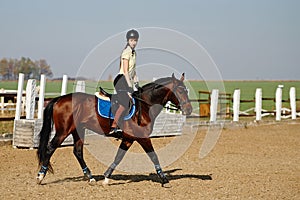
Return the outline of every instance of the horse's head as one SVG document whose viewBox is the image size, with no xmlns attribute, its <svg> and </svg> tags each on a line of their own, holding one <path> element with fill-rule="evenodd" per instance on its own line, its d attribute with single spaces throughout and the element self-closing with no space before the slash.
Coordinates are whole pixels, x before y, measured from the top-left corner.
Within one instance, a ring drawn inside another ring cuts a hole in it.
<svg viewBox="0 0 300 200">
<path fill-rule="evenodd" d="M 186 115 L 190 115 L 192 111 L 192 107 L 190 101 L 188 97 L 188 92 L 186 87 L 183 82 L 184 80 L 184 73 L 183 73 L 181 78 L 180 79 L 176 79 L 173 73 L 171 77 L 161 78 L 151 83 L 144 85 L 141 90 L 143 91 L 142 94 L 142 102 L 143 102 L 150 106 L 154 105 L 158 105 L 165 106 L 168 101 L 169 101 L 182 111 L 182 114 Z"/>
<path fill-rule="evenodd" d="M 183 73 L 180 79 L 176 79 L 173 73 L 171 78 L 172 80 L 170 87 L 171 92 L 168 100 L 172 102 L 178 108 L 182 111 L 182 114 L 186 115 L 190 115 L 192 112 L 192 106 L 189 99 L 188 95 L 188 91 L 186 87 L 183 82 L 185 77 L 184 78 L 184 73 Z"/>
</svg>

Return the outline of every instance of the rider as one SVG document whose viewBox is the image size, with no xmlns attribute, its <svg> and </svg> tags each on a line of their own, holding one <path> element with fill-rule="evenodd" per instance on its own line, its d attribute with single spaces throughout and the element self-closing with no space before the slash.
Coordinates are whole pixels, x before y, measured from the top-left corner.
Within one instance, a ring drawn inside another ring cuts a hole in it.
<svg viewBox="0 0 300 200">
<path fill-rule="evenodd" d="M 113 83 L 117 94 L 117 98 L 119 106 L 115 114 L 114 120 L 112 124 L 110 134 L 115 134 L 123 131 L 118 127 L 122 127 L 123 123 L 124 111 L 128 109 L 132 92 L 133 92 L 133 87 L 138 87 L 138 79 L 136 73 L 136 55 L 135 48 L 137 44 L 139 37 L 139 33 L 133 29 L 128 31 L 126 35 L 127 43 L 121 55 L 120 60 L 120 67 L 119 72 L 115 79 Z"/>
</svg>

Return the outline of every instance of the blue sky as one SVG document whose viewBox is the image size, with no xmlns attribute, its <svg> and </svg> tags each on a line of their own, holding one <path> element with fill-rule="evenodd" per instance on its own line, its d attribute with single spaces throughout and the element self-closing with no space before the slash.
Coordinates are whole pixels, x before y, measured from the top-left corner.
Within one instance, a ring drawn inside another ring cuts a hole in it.
<svg viewBox="0 0 300 200">
<path fill-rule="evenodd" d="M 223 79 L 232 80 L 239 80 L 248 79 L 253 80 L 262 79 L 266 80 L 273 79 L 281 80 L 286 79 L 300 80 L 300 1 L 294 0 L 243 0 L 181 1 L 177 0 L 171 1 L 103 1 L 89 0 L 85 1 L 71 0 L 29 0 L 25 1 L 19 0 L 0 0 L 0 57 L 12 58 L 29 57 L 34 60 L 43 58 L 47 60 L 57 78 L 65 74 L 72 76 L 76 75 L 80 66 L 89 53 L 100 43 L 113 36 L 131 28 L 158 27 L 175 30 L 186 35 L 202 45 L 214 61 Z M 182 41 L 178 40 L 175 45 L 184 46 Z M 137 65 L 142 64 L 143 60 L 138 60 Z M 119 44 L 122 49 L 125 44 L 125 40 L 123 44 Z M 190 69 L 186 69 L 187 77 Z M 193 78 L 192 71 L 189 76 Z M 146 59 L 151 63 L 151 58 Z M 101 65 L 101 57 L 98 64 Z"/>
</svg>

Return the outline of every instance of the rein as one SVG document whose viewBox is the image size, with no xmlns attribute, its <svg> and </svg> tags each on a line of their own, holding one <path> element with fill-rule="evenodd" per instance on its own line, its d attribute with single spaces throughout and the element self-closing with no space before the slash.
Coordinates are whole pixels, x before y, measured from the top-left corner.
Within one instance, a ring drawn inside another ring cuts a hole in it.
<svg viewBox="0 0 300 200">
<path fill-rule="evenodd" d="M 180 103 L 179 101 L 179 105 L 176 105 L 171 103 L 170 105 L 174 107 L 177 107 L 175 108 L 171 108 L 168 106 L 164 106 L 162 107 L 170 110 L 174 110 L 176 111 L 180 110 L 180 108 L 181 106 L 186 104 L 190 102 L 188 101 L 184 101 L 186 102 L 182 102 Z M 136 94 L 132 97 L 136 97 L 134 98 L 140 101 L 143 102 L 149 106 L 152 106 L 153 104 L 146 102 L 144 99 L 140 98 L 140 97 L 142 93 L 139 88 L 138 93 L 134 93 Z M 169 81 L 166 81 L 162 83 L 154 83 L 157 84 L 152 87 L 147 90 L 149 90 L 153 89 L 152 90 L 156 89 L 160 87 L 166 87 L 164 86 L 168 84 L 173 81 L 171 80 L 167 80 Z M 174 91 L 178 88 L 183 88 L 185 90 L 187 89 L 183 86 L 179 85 L 176 86 L 171 90 L 174 94 Z"/>
<path fill-rule="evenodd" d="M 149 106 L 150 106 L 154 105 L 147 102 L 143 99 L 138 96 L 139 95 L 134 95 L 133 97 L 137 100 L 146 104 Z M 176 108 L 171 108 L 167 106 L 164 106 L 162 107 L 170 110 L 174 110 L 178 111 L 180 109 Z M 176 105 L 171 103 L 170 105 L 176 107 Z"/>
</svg>

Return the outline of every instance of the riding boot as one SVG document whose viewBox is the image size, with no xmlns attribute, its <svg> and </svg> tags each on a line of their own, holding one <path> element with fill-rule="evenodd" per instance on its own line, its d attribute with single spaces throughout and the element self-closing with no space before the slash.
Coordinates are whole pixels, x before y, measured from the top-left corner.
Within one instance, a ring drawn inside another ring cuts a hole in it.
<svg viewBox="0 0 300 200">
<path fill-rule="evenodd" d="M 124 110 L 125 112 L 125 107 L 121 105 L 119 105 L 119 107 L 116 112 L 115 115 L 114 120 L 111 127 L 111 132 L 110 130 L 109 135 L 113 134 L 117 134 L 123 131 L 118 127 L 122 126 L 123 119 L 121 119 L 123 116 Z"/>
</svg>

